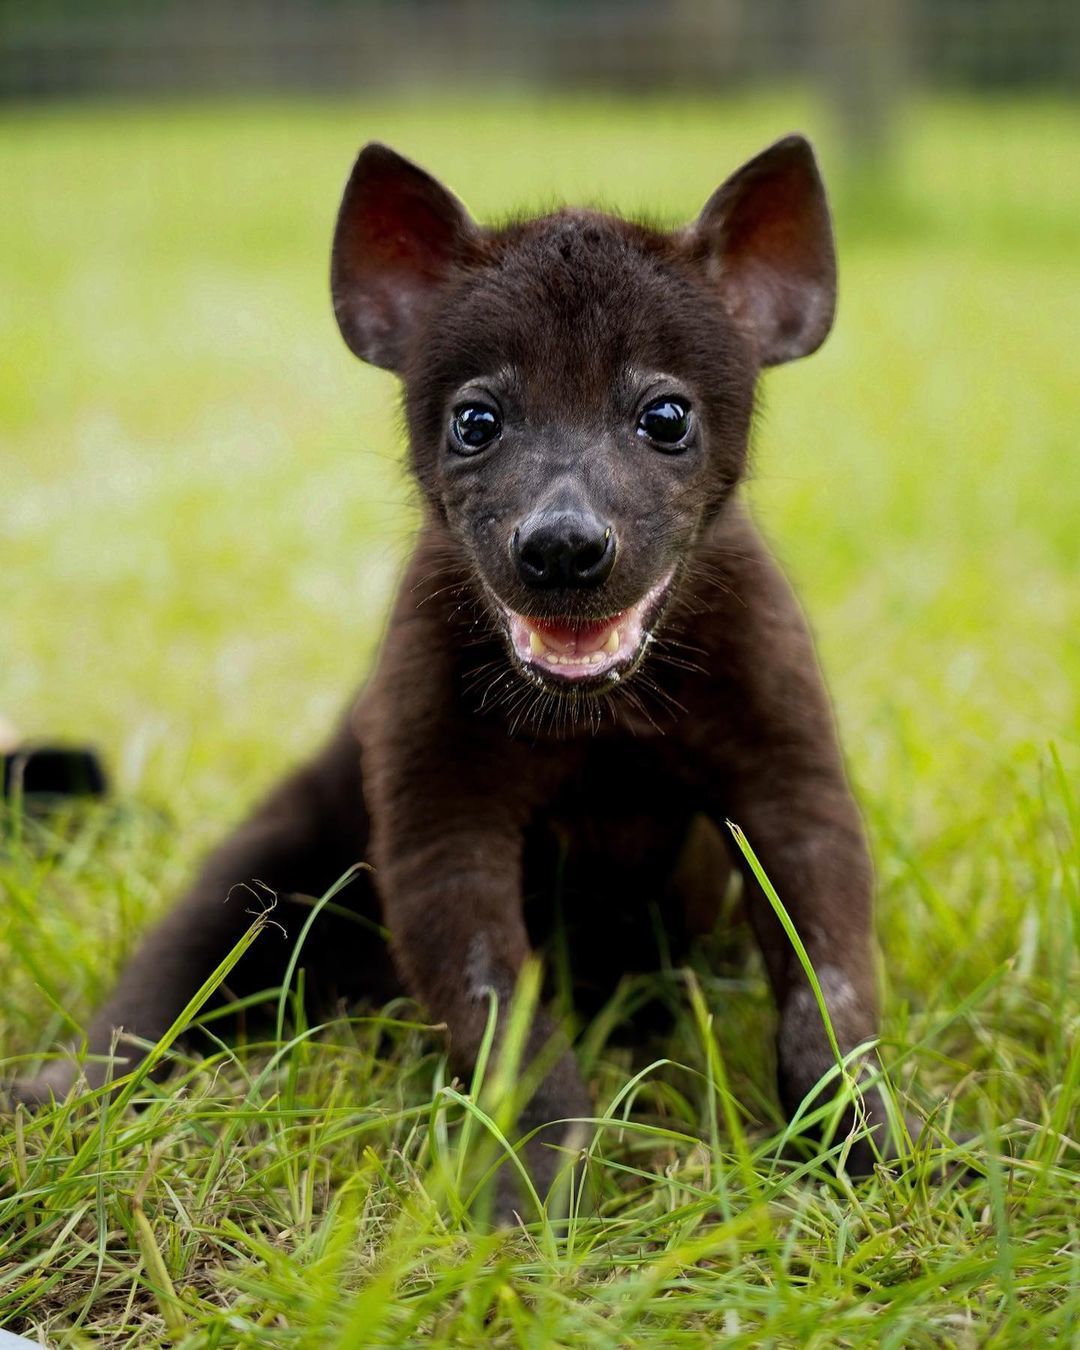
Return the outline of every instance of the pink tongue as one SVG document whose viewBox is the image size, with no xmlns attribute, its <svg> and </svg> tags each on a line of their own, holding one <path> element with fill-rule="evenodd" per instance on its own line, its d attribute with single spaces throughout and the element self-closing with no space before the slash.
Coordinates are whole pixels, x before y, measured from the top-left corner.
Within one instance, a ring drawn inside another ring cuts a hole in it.
<svg viewBox="0 0 1080 1350">
<path fill-rule="evenodd" d="M 566 625 L 542 620 L 532 621 L 532 626 L 550 649 L 564 655 L 585 655 L 601 649 L 608 640 L 617 621 L 617 617 L 574 625 Z"/>
</svg>

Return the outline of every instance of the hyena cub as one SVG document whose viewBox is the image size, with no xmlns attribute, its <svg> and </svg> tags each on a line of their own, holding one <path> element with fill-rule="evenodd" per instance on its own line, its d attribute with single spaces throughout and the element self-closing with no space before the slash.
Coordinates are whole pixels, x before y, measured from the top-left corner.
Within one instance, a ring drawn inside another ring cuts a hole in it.
<svg viewBox="0 0 1080 1350">
<path fill-rule="evenodd" d="M 106 1057 L 116 1028 L 157 1039 L 251 921 L 236 884 L 256 878 L 278 892 L 287 918 L 292 895 L 319 895 L 356 861 L 371 861 L 340 898 L 390 930 L 390 951 L 363 927 L 326 914 L 304 947 L 309 988 L 327 995 L 384 998 L 403 987 L 448 1027 L 453 1062 L 467 1074 L 484 1031 L 492 989 L 505 1007 L 520 967 L 551 923 L 551 889 L 559 886 L 577 978 L 591 988 L 648 958 L 649 906 L 660 903 L 673 941 L 713 925 L 729 867 L 726 820 L 741 825 L 795 922 L 821 982 L 841 1052 L 875 1036 L 870 862 L 804 618 L 739 500 L 759 371 L 813 352 L 829 333 L 835 306 L 835 254 L 826 197 L 809 143 L 790 135 L 748 162 L 716 189 L 693 224 L 667 232 L 590 210 L 568 209 L 490 229 L 427 173 L 378 143 L 361 151 L 343 194 L 332 250 L 332 300 L 343 337 L 355 354 L 402 377 L 412 468 L 427 508 L 374 672 L 339 730 L 209 858 L 190 892 L 148 936 L 89 1030 L 89 1052 Z M 746 904 L 777 1000 L 779 1095 L 791 1112 L 834 1061 L 824 1025 L 799 961 L 752 876 L 745 877 Z M 548 1052 L 552 1064 L 518 1122 L 521 1132 L 590 1113 L 589 1096 L 570 1050 L 546 1013 L 538 1014 L 525 1053 Z M 280 982 L 291 945 L 266 933 L 229 978 L 236 996 Z M 538 1132 L 526 1157 L 541 1188 L 553 1178 L 566 1126 Z M 75 1071 L 60 1063 L 18 1090 L 30 1100 L 65 1091 Z M 871 1089 L 865 1102 L 871 1125 L 884 1126 L 881 1098 Z M 686 854 L 705 821 L 714 846 Z M 859 1142 L 850 1165 L 870 1167 L 873 1149 Z M 106 1072 L 98 1059 L 85 1065 L 92 1083 Z M 125 1048 L 118 1074 L 140 1054 Z"/>
</svg>

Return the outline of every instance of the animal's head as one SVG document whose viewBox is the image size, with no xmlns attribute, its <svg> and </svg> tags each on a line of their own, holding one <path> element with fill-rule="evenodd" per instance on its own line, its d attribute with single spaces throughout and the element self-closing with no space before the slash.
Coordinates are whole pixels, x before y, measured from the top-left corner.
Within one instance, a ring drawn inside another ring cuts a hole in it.
<svg viewBox="0 0 1080 1350">
<path fill-rule="evenodd" d="M 414 470 L 426 496 L 465 556 L 520 672 L 549 688 L 585 693 L 608 689 L 639 664 L 695 541 L 728 499 L 743 471 L 758 369 L 814 352 L 830 330 L 835 306 L 835 257 L 827 202 L 811 147 L 795 135 L 773 145 L 724 181 L 689 227 L 667 233 L 591 211 L 567 210 L 493 230 L 476 224 L 459 201 L 425 172 L 378 143 L 362 150 L 345 189 L 332 250 L 332 292 L 340 329 L 354 354 L 403 377 Z"/>
</svg>

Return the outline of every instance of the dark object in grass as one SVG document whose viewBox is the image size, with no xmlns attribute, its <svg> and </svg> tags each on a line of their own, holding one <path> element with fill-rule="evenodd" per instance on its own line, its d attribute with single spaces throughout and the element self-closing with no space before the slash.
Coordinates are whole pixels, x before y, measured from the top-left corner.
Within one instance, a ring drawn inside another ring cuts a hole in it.
<svg viewBox="0 0 1080 1350">
<path fill-rule="evenodd" d="M 107 790 L 107 780 L 103 765 L 97 753 L 90 748 L 43 745 L 28 745 L 15 748 L 2 754 L 2 797 L 9 801 L 19 798 L 37 809 L 57 799 L 76 797 L 103 797 Z"/>
<path fill-rule="evenodd" d="M 248 883 L 256 879 L 280 893 L 290 941 L 267 931 L 232 973 L 236 997 L 280 983 L 306 908 L 291 909 L 290 895 L 318 895 L 361 859 L 373 863 L 338 898 L 362 919 L 384 921 L 391 944 L 329 912 L 314 925 L 302 956 L 311 993 L 385 999 L 404 987 L 448 1027 L 454 1067 L 467 1076 L 484 1034 L 491 990 L 504 1010 L 526 956 L 549 936 L 556 909 L 565 917 L 570 971 L 582 1000 L 601 998 L 622 972 L 655 962 L 650 911 L 660 906 L 670 951 L 715 923 L 734 857 L 724 822 L 739 823 L 786 906 L 816 970 L 841 1053 L 876 1035 L 870 862 L 805 620 L 739 499 L 760 369 L 811 354 L 829 333 L 835 306 L 835 256 L 826 197 L 809 143 L 791 135 L 749 162 L 717 189 L 694 224 L 671 232 L 573 208 L 495 228 L 480 227 L 432 177 L 379 144 L 361 152 L 344 193 L 333 246 L 332 291 L 339 327 L 354 354 L 403 377 L 411 460 L 426 512 L 372 678 L 328 745 L 289 778 L 207 862 L 191 891 L 147 938 L 89 1031 L 89 1051 L 107 1056 L 118 1025 L 151 1042 L 162 1035 L 251 922 Z M 777 1000 L 779 1095 L 790 1113 L 835 1062 L 816 998 L 772 908 L 748 872 L 745 901 Z M 517 1125 L 521 1132 L 592 1112 L 588 1093 L 558 1027 L 542 1012 L 533 1025 L 525 1056 L 557 1050 Z M 539 1188 L 550 1182 L 571 1132 L 553 1125 L 525 1150 Z M 66 1090 L 72 1070 L 59 1064 L 19 1090 L 28 1101 Z M 873 1151 L 864 1139 L 850 1152 L 851 1171 L 872 1167 Z M 880 1139 L 885 1108 L 872 1088 L 864 1104 Z"/>
</svg>

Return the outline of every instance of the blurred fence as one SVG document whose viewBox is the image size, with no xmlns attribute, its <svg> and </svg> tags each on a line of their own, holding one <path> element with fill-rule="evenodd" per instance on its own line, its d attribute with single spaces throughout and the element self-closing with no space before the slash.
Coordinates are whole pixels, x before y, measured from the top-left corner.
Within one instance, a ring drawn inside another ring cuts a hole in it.
<svg viewBox="0 0 1080 1350">
<path fill-rule="evenodd" d="M 510 85 L 697 91 L 762 80 L 800 77 L 839 82 L 853 99 L 853 115 L 873 114 L 873 89 L 886 91 L 900 81 L 985 87 L 1036 85 L 1075 90 L 1080 82 L 1080 0 L 208 0 L 206 0 L 0 0 L 0 97 L 8 100 L 88 95 L 284 90 L 364 92 L 420 83 L 477 92 Z"/>
<path fill-rule="evenodd" d="M 830 106 L 848 165 L 878 174 L 888 160 L 896 107 L 904 92 L 920 86 L 987 90 L 1020 89 L 1074 93 L 1080 86 L 1080 0 L 0 0 L 0 103 L 103 96 L 237 95 L 286 92 L 363 94 L 418 88 L 471 97 L 509 88 L 609 91 L 643 95 L 672 91 L 717 94 L 753 84 L 812 83 Z"/>
</svg>

